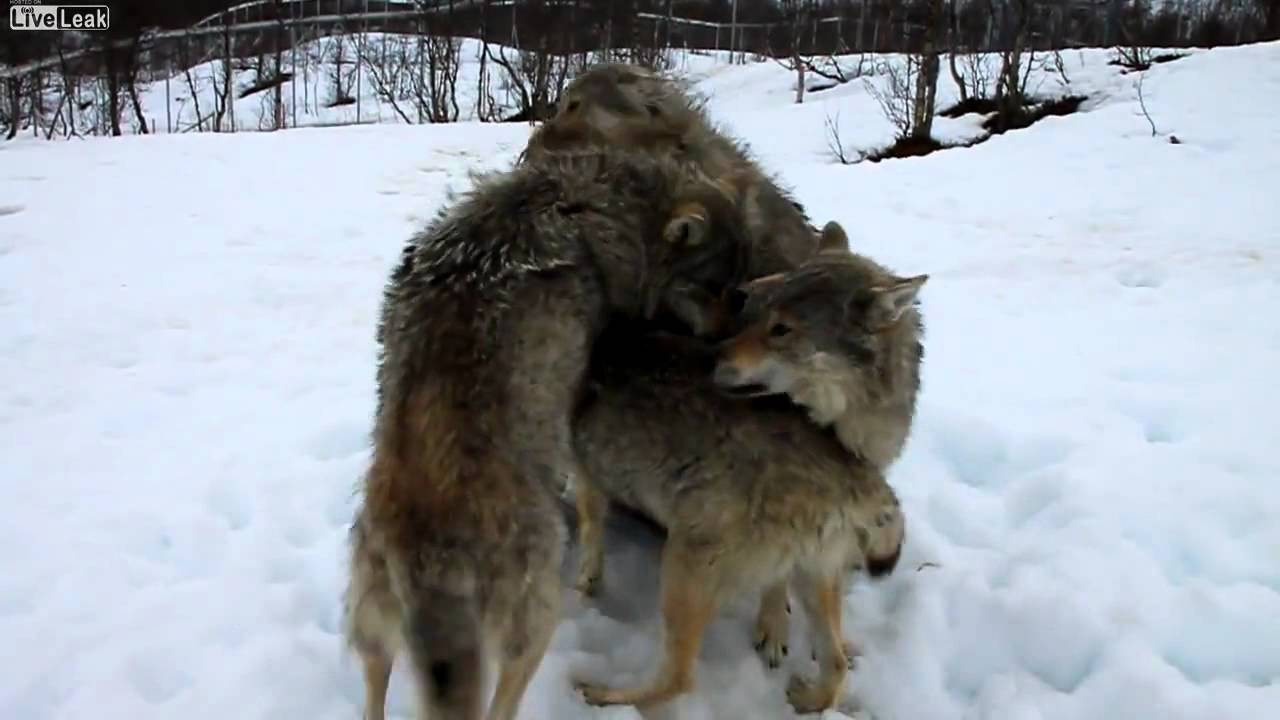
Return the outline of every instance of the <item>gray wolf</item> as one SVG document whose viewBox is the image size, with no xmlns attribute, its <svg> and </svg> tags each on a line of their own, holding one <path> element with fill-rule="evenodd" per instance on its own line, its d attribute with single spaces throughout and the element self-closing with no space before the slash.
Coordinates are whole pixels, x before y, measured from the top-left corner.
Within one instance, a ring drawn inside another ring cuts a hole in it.
<svg viewBox="0 0 1280 720">
<path fill-rule="evenodd" d="M 735 283 L 743 240 L 736 206 L 715 183 L 668 159 L 618 151 L 561 153 L 483 178 L 410 240 L 385 289 L 377 335 L 381 351 L 371 465 L 363 480 L 361 504 L 350 533 L 350 577 L 345 596 L 345 634 L 363 662 L 368 719 L 381 720 L 391 667 L 400 651 L 409 657 L 419 698 L 419 717 L 448 720 L 482 718 L 485 661 L 495 657 L 501 669 L 486 718 L 512 719 L 558 621 L 559 574 L 566 532 L 556 492 L 579 473 L 569 430 L 593 344 L 613 316 L 649 318 L 661 309 L 681 314 L 681 288 Z M 682 222 L 677 208 L 693 201 L 704 211 L 698 224 Z"/>
<path fill-rule="evenodd" d="M 599 591 L 603 576 L 602 527 L 610 502 L 636 510 L 667 530 L 660 581 L 665 654 L 655 679 L 642 688 L 611 688 L 581 683 L 583 696 L 592 704 L 655 704 L 690 690 L 703 632 L 724 600 L 746 591 L 763 591 L 757 632 L 771 649 L 785 644 L 787 584 L 794 586 L 814 628 L 820 675 L 815 681 L 793 677 L 787 699 L 800 712 L 818 712 L 835 704 L 849 666 L 841 629 L 841 601 L 846 573 L 857 568 L 879 577 L 895 569 L 905 536 L 905 518 L 883 471 L 890 435 L 904 443 L 918 382 L 919 318 L 913 302 L 924 277 L 903 279 L 848 251 L 842 228 L 832 222 L 824 229 L 822 250 L 793 271 L 747 283 L 738 316 L 739 332 L 716 349 L 692 338 L 613 332 L 597 343 L 586 398 L 574 421 L 574 444 L 583 469 L 576 488 L 581 554 L 578 587 L 588 595 Z"/>
</svg>

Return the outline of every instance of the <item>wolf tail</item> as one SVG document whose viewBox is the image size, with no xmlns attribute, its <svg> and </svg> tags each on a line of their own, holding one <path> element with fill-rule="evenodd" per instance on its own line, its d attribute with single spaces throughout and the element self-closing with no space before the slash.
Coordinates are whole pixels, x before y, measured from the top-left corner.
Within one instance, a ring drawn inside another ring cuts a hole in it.
<svg viewBox="0 0 1280 720">
<path fill-rule="evenodd" d="M 435 590 L 419 592 L 412 607 L 405 613 L 403 634 L 427 716 L 434 720 L 479 720 L 483 715 L 483 653 L 479 612 L 475 599 L 467 594 Z"/>
</svg>

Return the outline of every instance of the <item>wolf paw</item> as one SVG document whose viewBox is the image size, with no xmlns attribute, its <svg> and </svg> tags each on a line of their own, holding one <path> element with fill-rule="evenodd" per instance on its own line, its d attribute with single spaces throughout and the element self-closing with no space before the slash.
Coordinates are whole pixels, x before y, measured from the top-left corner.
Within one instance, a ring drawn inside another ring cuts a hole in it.
<svg viewBox="0 0 1280 720">
<path fill-rule="evenodd" d="M 786 616 L 782 615 L 781 619 L 763 616 L 758 620 L 755 635 L 755 648 L 768 667 L 776 669 L 781 666 L 784 657 L 788 655 L 788 639 L 789 629 Z"/>
<path fill-rule="evenodd" d="M 609 693 L 609 689 L 603 686 L 593 684 L 584 682 L 580 682 L 575 684 L 577 690 L 587 704 L 595 706 L 602 706 L 610 704 L 607 697 Z"/>
<path fill-rule="evenodd" d="M 590 705 L 600 707 L 627 704 L 634 704 L 636 692 L 623 689 L 612 688 L 587 682 L 576 682 L 575 686 L 585 702 Z"/>
<path fill-rule="evenodd" d="M 594 572 L 585 569 L 579 573 L 575 585 L 576 590 L 585 597 L 592 598 L 598 597 L 603 584 L 602 573 Z"/>
<path fill-rule="evenodd" d="M 861 651 L 856 644 L 851 641 L 846 641 L 842 646 L 842 650 L 849 668 L 851 669 L 855 666 L 856 658 L 861 655 Z M 815 661 L 819 660 L 816 648 L 811 651 L 811 659 Z"/>
<path fill-rule="evenodd" d="M 798 675 L 793 675 L 790 680 L 786 691 L 788 702 L 798 714 L 819 713 L 834 706 L 836 701 L 836 691 L 830 688 L 826 688 Z"/>
</svg>

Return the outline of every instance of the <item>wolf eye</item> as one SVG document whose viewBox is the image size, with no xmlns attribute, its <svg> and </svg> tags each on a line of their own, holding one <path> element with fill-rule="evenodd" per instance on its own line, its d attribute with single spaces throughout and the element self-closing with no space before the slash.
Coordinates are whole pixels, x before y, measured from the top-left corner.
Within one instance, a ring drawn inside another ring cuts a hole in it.
<svg viewBox="0 0 1280 720">
<path fill-rule="evenodd" d="M 574 112 L 578 110 L 580 106 L 580 101 L 576 100 L 573 100 L 568 103 L 567 108 L 566 108 L 568 112 Z"/>
<path fill-rule="evenodd" d="M 778 322 L 772 325 L 769 330 L 769 336 L 772 338 L 779 338 L 784 337 L 792 331 L 792 328 L 784 323 Z"/>
</svg>

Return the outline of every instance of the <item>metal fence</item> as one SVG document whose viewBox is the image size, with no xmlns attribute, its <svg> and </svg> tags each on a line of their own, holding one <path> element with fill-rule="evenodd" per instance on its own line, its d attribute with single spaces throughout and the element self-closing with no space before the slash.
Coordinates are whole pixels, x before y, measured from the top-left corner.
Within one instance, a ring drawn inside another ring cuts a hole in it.
<svg viewBox="0 0 1280 720">
<path fill-rule="evenodd" d="M 0 105 L 0 119 L 11 128 L 49 136 L 116 132 L 111 120 L 133 104 L 135 132 L 270 129 L 326 122 L 360 122 L 383 119 L 384 107 L 366 110 L 365 82 L 383 83 L 377 55 L 368 51 L 370 35 L 398 35 L 417 45 L 417 71 L 425 83 L 437 81 L 429 52 L 441 38 L 467 38 L 514 53 L 505 67 L 548 64 L 547 72 L 563 72 L 572 60 L 615 58 L 652 62 L 675 50 L 727 52 L 731 61 L 783 56 L 915 51 L 924 36 L 928 7 L 923 3 L 847 0 L 788 14 L 784 7 L 762 19 L 738 15 L 735 0 L 728 21 L 674 15 L 672 2 L 637 0 L 598 2 L 581 0 L 251 0 L 200 19 L 186 28 L 148 32 L 103 43 L 65 33 L 46 56 L 0 69 L 4 100 Z M 1188 10 L 1167 3 L 1159 14 L 1139 13 L 1125 0 L 1064 0 L 1060 2 L 1017 1 L 1017 7 L 1027 9 L 1028 42 L 1037 49 L 1142 43 L 1167 47 L 1240 43 L 1258 39 L 1259 19 L 1243 11 L 1225 17 L 1205 3 Z M 1005 15 L 984 11 L 986 4 L 948 2 L 948 37 L 952 47 L 971 53 L 998 50 L 1010 41 Z M 319 98 L 310 98 L 314 78 L 326 72 L 338 79 L 329 101 L 354 105 L 350 118 L 321 117 Z M 236 102 L 243 91 L 268 92 L 270 123 L 235 121 Z M 153 86 L 164 81 L 164 121 L 143 111 L 136 84 Z M 415 113 L 396 106 L 392 115 L 408 121 L 438 121 L 449 116 L 417 98 Z M 521 98 L 526 116 L 554 98 Z M 223 77 L 191 78 L 212 63 L 221 65 Z M 331 57 L 310 51 L 324 39 Z M 115 77 L 122 65 L 128 69 L 123 87 Z M 478 110 L 479 119 L 510 119 Z M 387 39 L 381 38 L 381 61 L 387 62 Z M 216 108 L 199 107 L 203 93 Z M 505 87 L 506 93 L 528 93 L 526 88 Z M 344 76 L 357 87 L 343 89 Z M 513 75 L 500 82 L 520 84 Z M 395 105 L 393 91 L 382 93 Z M 241 86 L 246 68 L 249 87 Z"/>
</svg>

